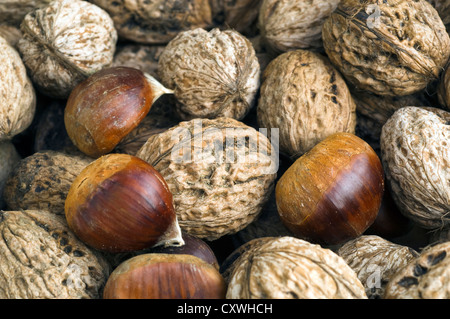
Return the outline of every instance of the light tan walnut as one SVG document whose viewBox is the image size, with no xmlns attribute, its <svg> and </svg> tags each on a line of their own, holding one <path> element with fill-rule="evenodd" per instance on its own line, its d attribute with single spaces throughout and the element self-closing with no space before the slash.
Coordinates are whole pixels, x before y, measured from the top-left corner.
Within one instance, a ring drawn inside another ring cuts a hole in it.
<svg viewBox="0 0 450 319">
<path fill-rule="evenodd" d="M 404 107 L 395 112 L 382 128 L 380 140 L 381 156 L 386 175 L 386 180 L 392 191 L 391 193 L 397 205 L 402 213 L 424 228 L 429 229 L 437 229 L 450 224 L 449 210 L 450 206 L 450 149 L 448 145 L 450 137 L 450 113 L 440 109 L 425 107 Z"/>
<path fill-rule="evenodd" d="M 198 29 L 183 32 L 167 44 L 159 59 L 158 74 L 162 84 L 170 89 L 174 89 L 174 94 L 177 100 L 177 111 L 182 119 L 228 117 L 241 120 L 255 104 L 260 82 L 260 65 L 251 42 L 239 33 L 232 30 L 221 31 L 217 28 L 209 31 Z"/>
<path fill-rule="evenodd" d="M 25 17 L 21 24 L 21 30 L 23 34 L 17 45 L 32 80 L 40 92 L 54 98 L 67 98 L 74 87 L 89 76 L 112 63 L 117 41 L 117 34 L 111 18 L 103 9 L 89 2 L 80 0 L 62 0 L 52 2 L 46 6 L 30 12 Z"/>
<path fill-rule="evenodd" d="M 424 0 L 411 1 L 407 0 L 388 0 L 384 1 L 372 0 L 341 0 L 337 8 L 324 23 L 322 34 L 325 51 L 332 62 L 342 73 L 347 80 L 359 89 L 368 91 L 381 95 L 408 95 L 422 90 L 430 83 L 438 78 L 450 55 L 450 38 L 440 17 L 431 4 Z"/>
</svg>

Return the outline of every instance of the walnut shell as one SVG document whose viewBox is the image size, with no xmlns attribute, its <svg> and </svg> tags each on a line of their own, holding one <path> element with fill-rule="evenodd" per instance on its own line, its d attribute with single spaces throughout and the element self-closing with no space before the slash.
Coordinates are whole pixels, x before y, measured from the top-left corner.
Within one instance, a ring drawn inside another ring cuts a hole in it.
<svg viewBox="0 0 450 319">
<path fill-rule="evenodd" d="M 382 164 L 385 170 L 387 183 L 391 189 L 391 193 L 401 212 L 425 229 L 435 229 L 450 224 L 448 213 L 450 206 L 450 165 L 448 161 L 450 157 L 449 148 L 447 144 L 450 137 L 450 113 L 437 108 L 413 107 L 404 107 L 395 112 L 383 127 L 380 140 Z"/>
<path fill-rule="evenodd" d="M 69 155 L 61 152 L 48 150 L 39 152 L 24 158 L 18 163 L 6 182 L 4 193 L 4 199 L 9 210 L 31 209 L 46 210 L 58 215 L 64 215 L 64 205 L 67 194 L 73 181 L 78 175 L 93 159 L 83 156 Z"/>
<path fill-rule="evenodd" d="M 197 28 L 207 28 L 212 26 L 212 10 L 208 0 L 159 0 L 137 1 L 121 0 L 113 2 L 109 0 L 92 0 L 90 1 L 106 10 L 112 18 L 120 38 L 143 44 L 165 44 L 175 37 L 180 32 Z"/>
<path fill-rule="evenodd" d="M 400 269 L 392 276 L 385 289 L 384 299 L 450 299 L 450 241 L 436 245 L 427 247 L 421 251 L 420 255 L 411 261 L 405 266 Z"/>
<path fill-rule="evenodd" d="M 266 241 L 261 241 L 240 255 L 235 262 L 234 268 L 230 276 L 226 299 L 367 299 L 363 286 L 356 274 L 341 257 L 332 251 L 294 237 L 285 236 Z"/>
<path fill-rule="evenodd" d="M 27 74 L 27 72 L 19 54 L 14 47 L 9 44 L 5 39 L 0 36 L 0 65 L 3 67 L 0 76 L 0 141 L 9 140 L 26 129 L 30 126 L 34 116 L 36 108 L 36 96 L 34 88 Z"/>
<path fill-rule="evenodd" d="M 260 66 L 253 47 L 250 41 L 239 33 L 232 30 L 221 31 L 217 28 L 210 31 L 198 28 L 198 29 L 182 32 L 169 42 L 159 59 L 158 74 L 162 84 L 170 89 L 174 89 L 174 94 L 177 100 L 177 111 L 182 119 L 188 120 L 199 117 L 206 118 L 228 117 L 241 120 L 255 104 L 260 81 Z"/>
<path fill-rule="evenodd" d="M 0 160 L 1 158 L 0 165 L 0 209 L 5 208 L 6 204 L 3 198 L 3 191 L 5 187 L 6 182 L 10 175 L 13 171 L 15 166 L 21 159 L 21 157 L 16 148 L 14 144 L 10 141 L 4 141 L 0 143 Z"/>
<path fill-rule="evenodd" d="M 278 164 L 277 155 L 268 138 L 254 129 L 236 120 L 229 118 L 218 118 L 213 120 L 199 119 L 182 122 L 160 134 L 152 135 L 135 155 L 151 164 L 165 179 L 172 193 L 178 220 L 181 229 L 190 235 L 209 240 L 215 240 L 225 235 L 234 233 L 242 229 L 255 219 L 268 199 L 273 188 Z"/>
<path fill-rule="evenodd" d="M 63 218 L 46 211 L 34 210 L 19 211 L 0 211 L 0 256 L 2 263 L 0 270 L 0 299 L 95 299 L 101 297 L 101 291 L 110 273 L 110 266 L 103 257 L 86 246 L 74 236 L 65 223 Z"/>
<path fill-rule="evenodd" d="M 22 36 L 22 34 L 19 28 L 19 27 L 14 26 L 9 24 L 0 24 L 0 37 L 2 37 L 13 47 L 17 49 L 17 44 L 19 40 Z"/>
<path fill-rule="evenodd" d="M 21 24 L 21 30 L 23 34 L 17 45 L 34 84 L 41 93 L 56 98 L 67 98 L 74 87 L 80 82 L 95 72 L 112 63 L 117 41 L 117 34 L 110 16 L 99 7 L 86 1 L 78 0 L 62 0 L 52 2 L 46 6 L 28 13 Z"/>
<path fill-rule="evenodd" d="M 222 22 L 224 26 L 230 29 L 233 29 L 243 34 L 253 34 L 257 28 L 257 20 L 263 0 L 242 0 L 238 1 L 234 0 L 224 0 L 222 5 L 223 11 L 224 21 Z"/>
<path fill-rule="evenodd" d="M 437 100 L 440 106 L 448 111 L 450 110 L 450 64 L 446 65 L 437 84 Z"/>
<path fill-rule="evenodd" d="M 264 0 L 259 11 L 258 24 L 261 34 L 268 48 L 273 52 L 277 54 L 296 49 L 319 50 L 323 50 L 322 37 L 322 27 L 325 21 L 337 7 L 340 0 L 325 1 L 325 0 L 302 1 L 280 0 Z"/>
<path fill-rule="evenodd" d="M 264 72 L 257 109 L 259 127 L 279 129 L 279 143 L 280 151 L 295 160 L 329 135 L 339 132 L 354 133 L 356 124 L 356 106 L 345 82 L 338 72 L 327 59 L 316 53 L 304 50 L 296 50 L 281 54 L 269 63 Z"/>
<path fill-rule="evenodd" d="M 19 26 L 26 14 L 35 9 L 46 5 L 54 0 L 2 0 L 0 3 L 0 21 L 1 23 L 5 22 L 15 26 Z"/>
<path fill-rule="evenodd" d="M 450 2 L 447 0 L 426 0 L 430 3 L 430 5 L 431 3 L 438 13 L 447 29 L 448 31 L 450 27 Z"/>
<path fill-rule="evenodd" d="M 342 0 L 336 9 L 324 23 L 322 35 L 325 51 L 334 65 L 339 69 L 347 80 L 359 89 L 368 91 L 381 95 L 408 95 L 423 89 L 432 81 L 437 79 L 450 54 L 450 39 L 443 23 L 436 10 L 425 0 L 412 1 L 406 0 L 387 0 L 383 1 L 373 0 Z"/>
<path fill-rule="evenodd" d="M 409 247 L 393 243 L 381 237 L 374 235 L 364 235 L 347 242 L 338 249 L 337 254 L 343 258 L 356 273 L 358 277 L 364 286 L 367 296 L 371 299 L 376 299 L 383 298 L 385 287 L 389 280 L 397 271 L 419 255 L 415 250 Z"/>
</svg>

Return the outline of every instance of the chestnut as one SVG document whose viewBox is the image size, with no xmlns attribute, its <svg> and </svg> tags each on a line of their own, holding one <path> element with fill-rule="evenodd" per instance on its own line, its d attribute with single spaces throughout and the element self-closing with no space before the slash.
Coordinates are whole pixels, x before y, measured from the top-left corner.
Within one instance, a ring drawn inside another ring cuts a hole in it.
<svg viewBox="0 0 450 319">
<path fill-rule="evenodd" d="M 115 153 L 102 156 L 85 167 L 72 183 L 65 201 L 65 214 L 69 228 L 84 242 L 95 249 L 110 252 L 126 252 L 144 249 L 159 245 L 173 245 L 178 246 L 184 244 L 174 208 L 172 195 L 163 177 L 148 163 L 132 155 Z"/>
<path fill-rule="evenodd" d="M 336 133 L 327 137 L 294 162 L 281 177 L 276 186 L 275 192 L 277 208 L 282 221 L 291 232 L 299 237 L 319 244 L 332 245 L 338 244 L 361 235 L 376 219 L 382 200 L 384 192 L 384 173 L 380 159 L 372 148 L 362 139 L 351 133 Z"/>
<path fill-rule="evenodd" d="M 87 155 L 96 158 L 112 151 L 118 143 L 138 125 L 148 113 L 153 103 L 162 95 L 174 92 L 166 88 L 150 75 L 132 67 L 116 66 L 103 69 L 95 73 L 77 85 L 69 95 L 64 112 L 64 122 L 67 133 L 70 139 L 78 149 Z"/>
<path fill-rule="evenodd" d="M 112 272 L 105 285 L 103 293 L 103 299 L 224 299 L 226 292 L 226 284 L 222 276 L 215 267 L 196 256 L 181 254 L 147 253 L 133 257 L 123 262 Z"/>
</svg>

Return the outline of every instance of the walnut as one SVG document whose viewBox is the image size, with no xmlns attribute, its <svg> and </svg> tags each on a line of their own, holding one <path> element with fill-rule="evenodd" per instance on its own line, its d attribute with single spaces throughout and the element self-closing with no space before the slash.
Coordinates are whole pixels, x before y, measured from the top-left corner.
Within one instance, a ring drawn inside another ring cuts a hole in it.
<svg viewBox="0 0 450 319">
<path fill-rule="evenodd" d="M 93 159 L 84 156 L 69 155 L 61 152 L 47 150 L 35 153 L 22 159 L 17 165 L 7 180 L 4 191 L 4 199 L 9 210 L 31 209 L 46 210 L 58 215 L 64 215 L 64 205 L 67 194 L 73 181 L 83 168 L 87 166 Z"/>
<path fill-rule="evenodd" d="M 447 29 L 448 31 L 450 27 L 450 2 L 447 0 L 427 0 L 437 11 Z"/>
<path fill-rule="evenodd" d="M 4 141 L 0 143 L 0 202 L 0 209 L 5 208 L 6 204 L 3 198 L 3 192 L 6 182 L 13 170 L 15 166 L 21 159 L 21 157 L 16 148 L 14 144 L 10 141 Z"/>
<path fill-rule="evenodd" d="M 264 72 L 257 109 L 258 122 L 260 127 L 267 128 L 279 128 L 279 134 L 280 152 L 294 159 L 299 157 L 329 135 L 338 132 L 354 133 L 356 124 L 356 106 L 345 82 L 338 72 L 325 57 L 313 52 L 299 49 L 281 54 L 269 63 Z"/>
<path fill-rule="evenodd" d="M 348 265 L 343 258 L 339 256 L 331 250 L 294 237 L 284 236 L 265 241 L 261 241 L 240 255 L 235 262 L 229 280 L 226 299 L 367 299 L 363 286 L 356 274 Z"/>
<path fill-rule="evenodd" d="M 177 110 L 181 118 L 187 120 L 199 117 L 205 118 L 228 117 L 241 120 L 255 104 L 260 82 L 260 66 L 253 47 L 250 41 L 239 33 L 232 30 L 221 31 L 217 28 L 208 32 L 203 29 L 198 29 L 182 32 L 169 42 L 159 59 L 158 70 L 159 77 L 163 85 L 174 90 L 174 94 L 177 100 Z"/>
<path fill-rule="evenodd" d="M 260 8 L 263 1 L 261 0 L 242 0 L 238 1 L 234 0 L 223 0 L 219 8 L 224 11 L 220 13 L 223 17 L 223 19 L 221 22 L 224 28 L 233 29 L 243 34 L 247 35 L 251 35 L 257 33 L 257 20 L 259 13 Z"/>
<path fill-rule="evenodd" d="M 31 125 L 36 109 L 36 96 L 35 91 L 19 54 L 14 47 L 9 44 L 5 39 L 0 36 L 0 64 L 2 68 L 0 75 L 0 141 L 5 140 L 9 140 L 18 134 L 23 132 Z"/>
<path fill-rule="evenodd" d="M 450 54 L 450 38 L 440 17 L 432 5 L 424 0 L 413 1 L 405 0 L 388 0 L 384 1 L 372 0 L 342 0 L 336 9 L 324 23 L 322 35 L 325 51 L 334 65 L 339 69 L 347 80 L 361 90 L 366 90 L 381 95 L 408 95 L 424 89 L 428 84 L 437 79 Z"/>
<path fill-rule="evenodd" d="M 450 64 L 447 64 L 445 67 L 437 84 L 437 98 L 438 104 L 448 111 L 450 110 Z"/>
<path fill-rule="evenodd" d="M 22 36 L 22 34 L 19 28 L 15 26 L 7 24 L 0 24 L 0 37 L 3 37 L 10 45 L 16 49 L 17 49 L 17 44 L 19 40 Z"/>
<path fill-rule="evenodd" d="M 19 26 L 23 19 L 25 15 L 31 11 L 48 4 L 54 0 L 2 0 L 0 3 L 0 21 L 1 23 L 5 22 L 14 26 Z"/>
<path fill-rule="evenodd" d="M 89 2 L 80 0 L 61 0 L 52 2 L 46 6 L 28 13 L 21 24 L 21 30 L 23 34 L 17 45 L 34 84 L 41 93 L 56 98 L 67 98 L 73 88 L 80 82 L 90 75 L 111 64 L 116 47 L 117 35 L 112 19 L 104 10 Z"/>
<path fill-rule="evenodd" d="M 112 66 L 126 66 L 136 68 L 156 78 L 158 77 L 157 73 L 159 56 L 160 56 L 166 45 L 150 45 L 131 43 L 126 44 L 118 46 L 116 50 L 112 64 Z"/>
<path fill-rule="evenodd" d="M 197 28 L 207 28 L 212 26 L 212 10 L 208 0 L 150 0 L 146 1 L 136 0 L 131 1 L 127 0 L 109 1 L 111 0 L 92 0 L 90 1 L 106 10 L 112 18 L 120 38 L 143 44 L 164 44 L 170 41 L 180 32 Z"/>
<path fill-rule="evenodd" d="M 258 24 L 261 34 L 268 48 L 275 54 L 297 49 L 303 49 L 319 51 L 323 49 L 322 38 L 322 27 L 325 21 L 336 8 L 340 0 L 324 1 L 326 0 L 301 1 L 279 0 L 263 0 L 259 13 Z"/>
<path fill-rule="evenodd" d="M 450 128 L 448 124 L 450 120 L 450 113 L 440 109 L 427 107 L 404 107 L 395 112 L 382 128 L 380 140 L 381 156 L 386 175 L 386 180 L 392 191 L 392 195 L 400 211 L 422 227 L 428 229 L 435 229 L 450 224 L 450 217 L 448 216 L 450 199 L 450 165 L 448 161 L 450 157 L 448 143 L 450 136 Z"/>
<path fill-rule="evenodd" d="M 420 255 L 411 261 L 405 266 L 398 270 L 391 278 L 386 287 L 384 297 L 386 299 L 450 299 L 450 241 L 425 248 L 420 253 Z"/>
<path fill-rule="evenodd" d="M 179 224 L 182 230 L 191 235 L 211 241 L 226 235 L 235 233 L 245 227 L 255 219 L 268 199 L 273 188 L 278 164 L 276 150 L 265 135 L 238 121 L 230 118 L 218 118 L 213 120 L 197 119 L 182 122 L 160 134 L 152 135 L 137 153 L 136 155 L 149 163 L 162 174 L 173 195 L 174 204 Z"/>
<path fill-rule="evenodd" d="M 92 299 L 101 297 L 101 291 L 110 273 L 110 266 L 103 257 L 83 244 L 70 230 L 62 217 L 45 211 L 37 210 L 23 210 L 19 211 L 0 211 L 0 258 L 2 262 L 0 269 L 0 299 Z"/>
<path fill-rule="evenodd" d="M 418 256 L 418 253 L 412 248 L 394 243 L 375 235 L 364 235 L 347 242 L 338 249 L 337 254 L 343 258 L 356 273 L 358 277 L 364 286 L 367 296 L 372 299 L 378 299 L 384 296 L 385 287 L 391 277 L 402 267 Z"/>
</svg>

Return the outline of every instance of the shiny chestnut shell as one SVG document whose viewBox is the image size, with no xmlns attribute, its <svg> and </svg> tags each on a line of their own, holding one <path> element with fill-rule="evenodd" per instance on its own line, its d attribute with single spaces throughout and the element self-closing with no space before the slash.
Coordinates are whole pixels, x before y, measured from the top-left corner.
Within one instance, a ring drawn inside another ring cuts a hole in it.
<svg viewBox="0 0 450 319">
<path fill-rule="evenodd" d="M 118 66 L 103 69 L 93 74 L 74 88 L 67 101 L 64 113 L 64 121 L 67 132 L 71 140 L 78 149 L 87 155 L 96 158 L 112 151 L 118 143 L 136 127 L 148 113 L 154 101 L 162 94 L 168 92 L 152 77 L 135 68 Z"/>
<path fill-rule="evenodd" d="M 224 299 L 226 291 L 226 284 L 222 276 L 214 266 L 195 256 L 190 255 L 178 254 L 149 253 L 136 256 L 123 262 L 112 272 L 105 285 L 103 295 L 103 299 Z"/>
<path fill-rule="evenodd" d="M 138 250 L 149 248 L 158 244 L 167 244 L 180 245 L 184 244 L 174 210 L 172 195 L 162 176 L 148 163 L 136 157 L 126 154 L 109 154 L 98 158 L 82 170 L 70 187 L 65 203 L 65 215 L 69 226 L 79 238 L 87 244 L 99 250 L 110 252 L 122 252 Z"/>
<path fill-rule="evenodd" d="M 375 152 L 365 141 L 351 133 L 337 133 L 328 137 L 318 144 L 311 150 L 295 161 L 282 176 L 276 186 L 276 201 L 281 220 L 294 234 L 302 238 L 321 244 L 338 244 L 361 235 L 375 220 L 381 204 L 384 192 L 384 174 L 380 159 Z"/>
</svg>

